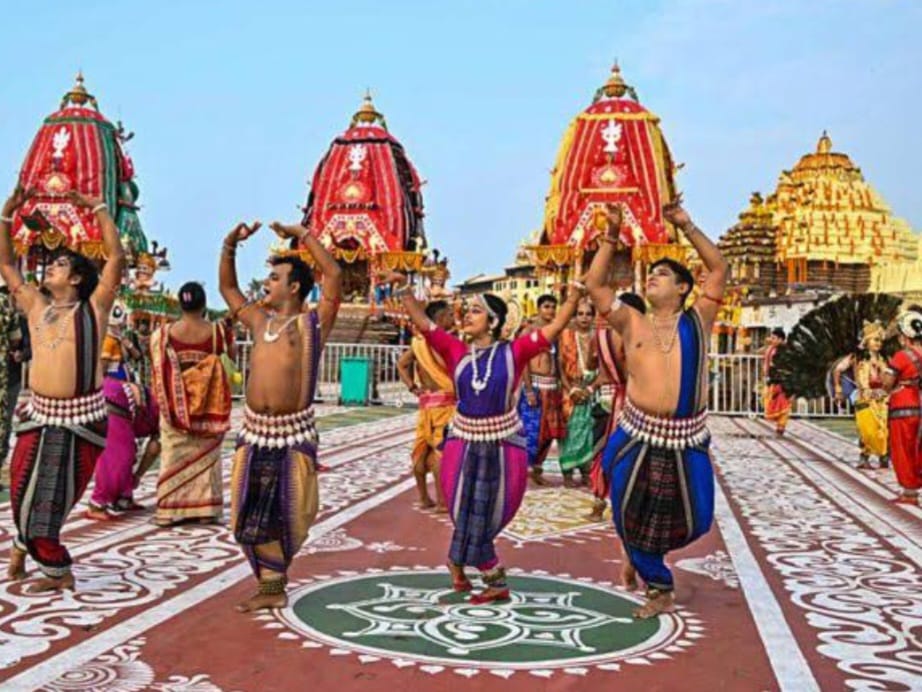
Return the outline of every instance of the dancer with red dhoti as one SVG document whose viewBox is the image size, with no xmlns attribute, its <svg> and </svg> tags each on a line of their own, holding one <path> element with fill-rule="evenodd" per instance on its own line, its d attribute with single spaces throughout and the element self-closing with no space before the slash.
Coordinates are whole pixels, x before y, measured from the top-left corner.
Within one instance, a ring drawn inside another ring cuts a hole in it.
<svg viewBox="0 0 922 692">
<path fill-rule="evenodd" d="M 121 278 L 125 259 L 116 226 L 102 201 L 72 192 L 68 201 L 76 208 L 90 208 L 101 229 L 107 260 L 100 277 L 91 260 L 67 248 L 56 253 L 46 269 L 42 293 L 35 286 L 25 284 L 14 258 L 10 236 L 11 217 L 30 195 L 18 189 L 4 206 L 0 220 L 0 273 L 27 317 L 33 344 L 33 358 L 30 379 L 31 398 L 19 429 L 10 469 L 11 503 L 16 531 L 7 575 L 14 580 L 26 577 L 25 560 L 27 552 L 38 564 L 44 575 L 33 584 L 31 592 L 72 590 L 76 584 L 71 569 L 72 557 L 59 538 L 65 519 L 85 491 L 105 442 L 106 404 L 102 391 L 101 342 Z"/>
<path fill-rule="evenodd" d="M 902 348 L 890 361 L 888 371 L 885 375 L 883 385 L 890 393 L 888 418 L 891 461 L 903 492 L 894 501 L 901 504 L 917 505 L 919 492 L 922 487 L 922 398 L 920 394 L 920 381 L 922 377 L 922 308 L 914 306 L 898 317 L 899 338 Z"/>
</svg>

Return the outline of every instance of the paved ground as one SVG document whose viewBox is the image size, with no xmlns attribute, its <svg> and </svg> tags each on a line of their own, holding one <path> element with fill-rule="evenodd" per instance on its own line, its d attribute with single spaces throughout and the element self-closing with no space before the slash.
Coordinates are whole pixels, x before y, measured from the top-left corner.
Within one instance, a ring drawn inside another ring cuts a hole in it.
<svg viewBox="0 0 922 692">
<path fill-rule="evenodd" d="M 613 585 L 621 559 L 609 522 L 591 523 L 584 518 L 592 501 L 584 492 L 557 487 L 530 490 L 522 511 L 500 542 L 504 561 L 514 567 L 515 601 L 501 607 L 472 607 L 447 592 L 444 565 L 449 523 L 415 508 L 408 462 L 413 413 L 381 408 L 359 410 L 323 409 L 322 461 L 332 469 L 321 476 L 322 507 L 310 541 L 292 569 L 293 593 L 287 610 L 255 616 L 234 614 L 232 607 L 252 590 L 250 573 L 226 528 L 201 526 L 159 531 L 147 512 L 102 526 L 73 515 L 65 533 L 76 559 L 77 593 L 51 597 L 24 595 L 19 584 L 0 583 L 0 690 L 290 690 L 308 686 L 316 690 L 491 689 L 498 683 L 530 690 L 652 689 L 715 690 L 922 689 L 922 509 L 889 505 L 895 484 L 887 471 L 857 472 L 844 462 L 856 456 L 852 443 L 835 432 L 795 420 L 786 438 L 776 438 L 762 422 L 744 419 L 714 419 L 714 459 L 718 471 L 717 522 L 708 536 L 670 558 L 678 577 L 679 612 L 654 622 L 634 623 L 628 614 L 640 596 Z M 0 539 L 9 544 L 9 504 L 0 504 Z M 142 488 L 149 502 L 153 477 Z"/>
</svg>

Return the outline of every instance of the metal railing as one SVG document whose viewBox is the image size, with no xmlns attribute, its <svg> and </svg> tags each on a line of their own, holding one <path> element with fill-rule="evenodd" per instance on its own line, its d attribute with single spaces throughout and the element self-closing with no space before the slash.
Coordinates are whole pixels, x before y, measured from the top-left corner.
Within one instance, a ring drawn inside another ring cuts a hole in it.
<svg viewBox="0 0 922 692">
<path fill-rule="evenodd" d="M 764 412 L 763 395 L 765 376 L 762 355 L 735 354 L 719 354 L 709 356 L 710 379 L 709 394 L 709 409 L 712 413 L 727 415 L 759 415 Z M 797 398 L 792 403 L 792 415 L 799 417 L 844 417 L 854 415 L 848 403 L 842 406 L 827 396 L 814 399 Z"/>
<path fill-rule="evenodd" d="M 400 405 L 413 399 L 400 380 L 397 368 L 397 361 L 407 347 L 390 345 L 327 343 L 322 353 L 318 370 L 317 399 L 329 403 L 336 403 L 339 399 L 341 390 L 340 379 L 340 363 L 344 357 L 361 357 L 371 360 L 372 376 L 371 402 L 377 404 L 393 404 Z M 240 341 L 237 345 L 237 363 L 243 377 L 244 387 L 248 377 L 249 358 L 252 347 L 252 341 Z M 242 396 L 242 391 L 235 394 L 238 399 Z"/>
<path fill-rule="evenodd" d="M 326 345 L 320 361 L 318 380 L 318 400 L 335 403 L 340 397 L 340 362 L 345 357 L 366 357 L 372 362 L 372 404 L 401 404 L 413 401 L 398 377 L 397 361 L 407 346 L 331 343 Z M 710 356 L 709 408 L 712 413 L 727 415 L 760 415 L 763 411 L 764 370 L 762 357 L 758 355 L 720 354 Z M 791 415 L 802 417 L 843 417 L 853 415 L 849 405 L 841 406 L 827 396 L 816 399 L 795 399 Z M 238 364 L 246 382 L 251 342 L 238 342 Z"/>
</svg>

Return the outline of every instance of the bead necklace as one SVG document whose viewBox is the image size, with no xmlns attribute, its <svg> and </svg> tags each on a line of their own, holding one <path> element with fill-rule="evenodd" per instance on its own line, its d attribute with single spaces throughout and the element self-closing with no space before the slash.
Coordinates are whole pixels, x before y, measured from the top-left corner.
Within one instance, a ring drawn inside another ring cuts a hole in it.
<svg viewBox="0 0 922 692">
<path fill-rule="evenodd" d="M 668 345 L 664 343 L 660 333 L 660 329 L 655 316 L 650 314 L 650 319 L 653 326 L 653 335 L 662 354 L 668 354 L 672 351 L 675 345 L 678 334 L 678 323 L 682 313 L 677 313 L 670 329 L 671 334 Z"/>
<path fill-rule="evenodd" d="M 263 336 L 265 343 L 273 343 L 278 341 L 281 335 L 296 319 L 300 317 L 300 312 L 288 318 L 277 332 L 272 332 L 271 327 L 272 323 L 275 318 L 275 315 L 269 318 Z"/>
<path fill-rule="evenodd" d="M 75 302 L 64 304 L 56 304 L 52 303 L 47 306 L 42 314 L 42 318 L 36 329 L 38 340 L 41 345 L 49 350 L 55 350 L 65 339 L 65 332 L 70 323 L 68 319 L 64 318 L 59 318 L 55 336 L 49 340 L 46 333 L 53 321 L 52 315 L 54 315 L 56 310 L 61 310 L 70 308 L 70 316 L 74 315 L 79 306 L 79 302 Z"/>
<path fill-rule="evenodd" d="M 487 362 L 486 371 L 483 378 L 480 378 L 478 370 L 477 350 L 473 343 L 470 348 L 472 372 L 471 386 L 477 396 L 486 389 L 492 374 L 493 361 L 496 353 L 499 342 L 494 342 L 491 347 Z"/>
</svg>

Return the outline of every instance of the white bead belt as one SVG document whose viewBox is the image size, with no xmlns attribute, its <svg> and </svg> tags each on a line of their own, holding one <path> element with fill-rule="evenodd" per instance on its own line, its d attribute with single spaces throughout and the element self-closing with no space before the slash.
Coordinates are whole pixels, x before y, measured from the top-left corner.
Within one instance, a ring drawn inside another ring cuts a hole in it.
<svg viewBox="0 0 922 692">
<path fill-rule="evenodd" d="M 450 425 L 450 434 L 454 437 L 473 442 L 501 441 L 519 433 L 521 429 L 521 422 L 517 411 L 513 410 L 497 416 L 477 417 L 478 418 L 468 417 L 456 413 Z"/>
<path fill-rule="evenodd" d="M 640 410 L 629 399 L 625 405 L 618 423 L 632 438 L 639 439 L 655 447 L 680 450 L 705 444 L 711 437 L 706 425 L 707 421 L 707 412 L 703 411 L 689 418 L 671 418 L 656 416 Z"/>
<path fill-rule="evenodd" d="M 27 406 L 26 411 L 28 418 L 42 425 L 57 426 L 71 426 L 82 425 L 101 421 L 106 419 L 108 411 L 106 402 L 102 389 L 88 395 L 65 399 L 49 398 L 33 393 Z"/>
<path fill-rule="evenodd" d="M 262 414 L 252 411 L 249 407 L 245 407 L 242 435 L 243 439 L 249 444 L 266 448 L 279 448 L 290 447 L 305 443 L 316 444 L 318 438 L 315 426 L 314 412 L 311 407 L 294 413 L 278 415 Z"/>
<path fill-rule="evenodd" d="M 557 377 L 532 374 L 531 379 L 532 384 L 535 389 L 545 391 L 555 391 L 559 389 L 559 383 Z"/>
</svg>

